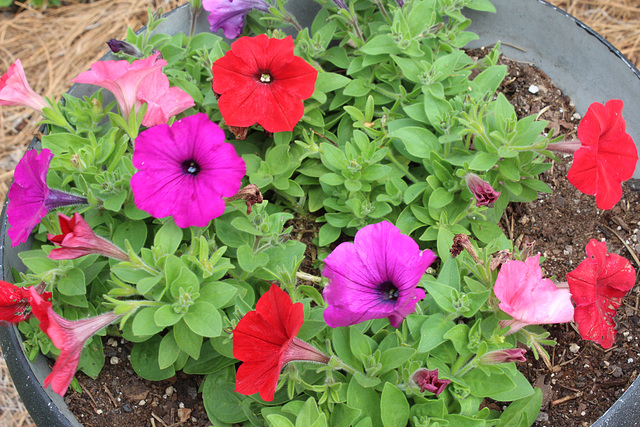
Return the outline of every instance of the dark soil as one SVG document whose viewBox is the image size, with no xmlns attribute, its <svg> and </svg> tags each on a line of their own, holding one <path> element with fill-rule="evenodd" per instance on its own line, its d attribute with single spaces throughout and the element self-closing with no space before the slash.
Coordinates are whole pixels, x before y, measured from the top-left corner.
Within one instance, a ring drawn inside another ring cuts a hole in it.
<svg viewBox="0 0 640 427">
<path fill-rule="evenodd" d="M 542 389 L 544 398 L 542 411 L 535 425 L 553 427 L 574 426 L 589 426 L 604 413 L 638 376 L 640 321 L 639 312 L 640 290 L 637 285 L 625 299 L 618 315 L 618 338 L 613 347 L 605 351 L 599 345 L 581 339 L 574 324 L 555 325 L 548 328 L 557 345 L 547 349 L 551 357 L 550 367 L 527 352 L 527 362 L 520 364 L 520 369 L 534 385 Z M 630 260 L 638 268 L 640 224 L 640 193 L 631 189 L 634 183 L 625 183 L 623 199 L 611 211 L 599 211 L 592 196 L 583 195 L 565 179 L 572 159 L 568 156 L 553 162 L 553 167 L 541 178 L 554 189 L 553 194 L 542 194 L 534 203 L 510 205 L 500 224 L 517 246 L 525 242 L 535 242 L 534 251 L 539 251 L 547 260 L 542 264 L 547 276 L 559 282 L 586 257 L 584 249 L 590 239 L 606 239 L 609 250 Z M 97 380 L 78 374 L 84 393 L 70 392 L 65 399 L 76 416 L 86 426 L 96 427 L 129 426 L 210 426 L 197 390 L 202 378 L 180 374 L 169 380 L 157 382 L 142 380 L 134 373 L 128 360 L 130 345 L 105 338 L 106 365 Z M 510 71 L 500 89 L 511 101 L 520 118 L 533 113 L 550 122 L 548 129 L 573 139 L 579 120 L 569 99 L 561 94 L 545 74 L 527 64 L 503 59 Z M 301 240 L 310 240 L 315 228 L 308 224 L 294 223 L 293 235 Z M 314 260 L 305 264 L 304 270 L 316 274 L 315 265 L 316 253 L 310 250 L 308 254 Z M 472 56 L 483 57 L 484 51 L 478 49 Z"/>
</svg>

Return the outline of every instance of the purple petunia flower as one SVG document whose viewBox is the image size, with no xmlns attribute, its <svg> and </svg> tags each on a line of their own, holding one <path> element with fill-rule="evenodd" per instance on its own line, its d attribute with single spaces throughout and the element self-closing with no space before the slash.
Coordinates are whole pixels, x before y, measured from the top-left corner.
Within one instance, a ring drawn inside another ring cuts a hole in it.
<svg viewBox="0 0 640 427">
<path fill-rule="evenodd" d="M 224 142 L 225 133 L 202 112 L 175 122 L 171 127 L 163 124 L 148 129 L 140 133 L 135 142 L 132 162 L 137 171 L 130 181 L 136 207 L 157 218 L 172 216 L 176 224 L 182 228 L 193 226 L 204 227 L 214 218 L 219 216 L 224 212 L 225 204 L 223 197 L 232 197 L 240 190 L 241 181 L 246 171 L 245 163 L 236 153 L 233 145 Z"/>
<path fill-rule="evenodd" d="M 225 38 L 232 39 L 237 38 L 241 33 L 243 29 L 246 14 L 252 10 L 269 11 L 270 5 L 263 0 L 202 0 L 203 9 L 210 12 L 208 19 L 211 31 L 216 33 L 221 27 L 224 31 Z"/>
<path fill-rule="evenodd" d="M 388 317 L 393 327 L 398 327 L 406 316 L 414 311 L 416 303 L 425 297 L 425 291 L 415 288 L 428 267 L 437 257 L 430 249 L 421 252 L 415 241 L 390 223 L 385 221 L 380 223 L 366 226 L 357 232 L 354 243 L 341 243 L 325 260 L 326 265 L 322 274 L 330 280 L 322 295 L 329 306 L 324 312 L 324 318 L 328 326 L 333 327 L 353 325 L 367 320 Z"/>
<path fill-rule="evenodd" d="M 46 183 L 46 178 L 50 162 L 53 157 L 52 151 L 44 149 L 39 153 L 35 150 L 28 150 L 15 168 L 14 181 L 8 193 L 9 203 L 7 209 L 7 216 L 10 227 L 7 232 L 12 242 L 12 247 L 26 241 L 34 227 L 40 223 L 42 219 L 49 211 L 61 207 L 88 203 L 86 198 L 67 193 L 59 190 L 49 188 Z"/>
</svg>

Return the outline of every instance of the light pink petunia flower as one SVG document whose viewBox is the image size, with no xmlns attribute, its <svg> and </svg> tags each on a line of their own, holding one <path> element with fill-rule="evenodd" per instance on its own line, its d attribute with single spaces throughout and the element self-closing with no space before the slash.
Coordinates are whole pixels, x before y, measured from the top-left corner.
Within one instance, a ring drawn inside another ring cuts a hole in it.
<svg viewBox="0 0 640 427">
<path fill-rule="evenodd" d="M 178 114 L 195 105 L 193 98 L 181 89 L 177 87 L 170 87 L 169 80 L 167 76 L 160 70 L 156 70 L 145 78 L 138 88 L 137 95 L 136 110 L 137 112 L 143 103 L 147 103 L 148 107 L 142 122 L 143 126 L 150 127 L 161 124 L 166 124 L 168 119 Z"/>
<path fill-rule="evenodd" d="M 42 114 L 42 109 L 48 106 L 43 97 L 34 92 L 28 83 L 20 60 L 18 59 L 9 68 L 7 72 L 0 77 L 0 105 L 7 106 L 14 106 L 16 105 L 29 107 Z"/>
<path fill-rule="evenodd" d="M 509 334 L 513 333 L 527 325 L 536 324 L 547 324 L 568 322 L 573 319 L 574 311 L 570 292 L 566 289 L 558 289 L 551 280 L 542 278 L 542 270 L 539 264 L 540 254 L 529 258 L 524 262 L 520 261 L 508 261 L 503 264 L 498 275 L 494 288 L 495 295 L 501 302 L 498 307 L 514 319 L 500 321 L 500 327 L 510 326 Z"/>
</svg>

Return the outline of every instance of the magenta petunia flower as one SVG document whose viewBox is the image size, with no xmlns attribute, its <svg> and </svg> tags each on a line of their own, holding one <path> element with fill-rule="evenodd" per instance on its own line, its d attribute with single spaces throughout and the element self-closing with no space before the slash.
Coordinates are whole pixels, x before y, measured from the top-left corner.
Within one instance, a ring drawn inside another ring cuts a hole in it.
<svg viewBox="0 0 640 427">
<path fill-rule="evenodd" d="M 71 219 L 60 213 L 58 215 L 61 231 L 60 235 L 47 234 L 47 239 L 59 247 L 50 251 L 48 258 L 56 260 L 67 260 L 74 259 L 91 254 L 97 254 L 125 261 L 131 261 L 128 255 L 121 249 L 108 240 L 96 235 L 80 214 L 76 212 Z"/>
<path fill-rule="evenodd" d="M 539 264 L 540 254 L 522 261 L 508 261 L 503 264 L 500 270 L 494 286 L 494 293 L 500 301 L 499 308 L 509 315 L 514 319 L 500 321 L 500 327 L 511 326 L 507 334 L 512 334 L 527 325 L 538 324 L 564 323 L 572 320 L 574 315 L 574 309 L 571 299 L 571 293 L 566 289 L 558 289 L 551 280 L 542 278 L 542 270 Z"/>
<path fill-rule="evenodd" d="M 29 300 L 33 313 L 40 322 L 40 328 L 52 341 L 55 347 L 59 349 L 60 353 L 53 367 L 52 372 L 45 378 L 44 387 L 51 385 L 52 390 L 59 395 L 64 395 L 70 384 L 77 368 L 83 347 L 86 341 L 101 329 L 107 326 L 122 316 L 110 311 L 95 317 L 71 321 L 63 318 L 52 309 L 51 303 L 42 298 L 35 289 L 29 288 L 30 296 Z"/>
<path fill-rule="evenodd" d="M 335 327 L 353 325 L 370 319 L 389 318 L 392 327 L 399 327 L 405 317 L 414 311 L 416 303 L 425 297 L 424 290 L 415 288 L 429 265 L 436 259 L 436 255 L 430 250 L 421 251 L 415 241 L 390 223 L 385 221 L 364 227 L 356 233 L 354 243 L 341 243 L 325 260 L 326 265 L 322 274 L 330 280 L 322 295 L 329 306 L 324 312 L 324 318 L 328 326 Z"/>
<path fill-rule="evenodd" d="M 10 227 L 7 232 L 12 242 L 12 247 L 26 241 L 34 227 L 40 223 L 42 219 L 49 211 L 61 207 L 88 203 L 86 198 L 63 192 L 59 190 L 49 188 L 46 183 L 46 178 L 50 162 L 53 157 L 52 151 L 44 149 L 39 153 L 35 150 L 28 150 L 15 168 L 14 179 L 8 193 L 9 203 L 7 209 L 7 216 Z"/>
<path fill-rule="evenodd" d="M 128 118 L 137 100 L 137 90 L 142 81 L 150 74 L 166 65 L 166 61 L 158 58 L 159 52 L 147 58 L 136 60 L 130 63 L 126 60 L 108 61 L 98 61 L 92 64 L 90 70 L 81 73 L 71 82 L 91 84 L 102 87 L 112 92 L 117 101 L 123 116 Z"/>
<path fill-rule="evenodd" d="M 19 105 L 28 107 L 42 114 L 43 108 L 47 107 L 46 100 L 32 90 L 27 80 L 20 60 L 18 59 L 9 68 L 6 73 L 0 77 L 0 105 L 7 106 Z"/>
<path fill-rule="evenodd" d="M 136 138 L 133 156 L 133 165 L 138 171 L 132 176 L 131 183 L 135 205 L 142 210 L 157 218 L 172 216 L 176 224 L 182 228 L 193 226 L 204 227 L 214 218 L 219 216 L 224 212 L 225 204 L 223 197 L 233 197 L 238 191 L 246 171 L 245 163 L 236 153 L 233 145 L 224 142 L 225 133 L 202 112 L 175 122 L 172 126 L 160 125 L 145 130 Z"/>
<path fill-rule="evenodd" d="M 488 182 L 482 179 L 477 175 L 469 172 L 464 178 L 469 189 L 476 199 L 476 207 L 484 206 L 493 207 L 493 205 L 500 195 Z"/>
<path fill-rule="evenodd" d="M 177 87 L 170 87 L 169 78 L 160 70 L 156 70 L 145 78 L 141 83 L 137 92 L 136 112 L 143 103 L 147 103 L 148 107 L 142 122 L 144 126 L 149 127 L 167 123 L 168 119 L 178 114 L 195 105 L 193 98 L 181 89 Z"/>
<path fill-rule="evenodd" d="M 208 18 L 211 32 L 217 32 L 221 27 L 224 31 L 225 38 L 232 39 L 237 38 L 243 30 L 246 14 L 252 10 L 258 10 L 268 12 L 270 5 L 266 2 L 262 0 L 202 0 L 202 8 L 210 13 Z"/>
</svg>

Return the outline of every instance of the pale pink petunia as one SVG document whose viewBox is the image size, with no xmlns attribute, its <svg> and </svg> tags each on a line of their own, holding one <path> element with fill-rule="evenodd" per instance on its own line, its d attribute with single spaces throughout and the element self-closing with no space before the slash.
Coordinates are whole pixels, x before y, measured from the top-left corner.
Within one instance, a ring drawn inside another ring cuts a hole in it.
<svg viewBox="0 0 640 427">
<path fill-rule="evenodd" d="M 574 314 L 574 309 L 571 299 L 571 293 L 566 289 L 558 289 L 551 280 L 542 278 L 542 270 L 539 264 L 540 254 L 529 258 L 524 262 L 520 261 L 508 261 L 502 265 L 495 284 L 494 291 L 496 296 L 500 301 L 499 308 L 514 318 L 500 322 L 501 327 L 511 326 L 508 335 L 527 325 L 536 324 L 543 324 L 562 323 L 572 321 Z"/>
<path fill-rule="evenodd" d="M 48 106 L 43 97 L 34 92 L 29 85 L 20 60 L 18 59 L 9 68 L 6 73 L 0 77 L 0 105 L 7 106 L 26 106 L 42 114 L 42 109 Z"/>
<path fill-rule="evenodd" d="M 169 78 L 160 70 L 156 70 L 145 78 L 138 88 L 137 95 L 136 112 L 143 103 L 147 103 L 148 107 L 142 122 L 144 126 L 149 127 L 161 124 L 166 124 L 169 119 L 195 105 L 193 98 L 181 89 L 177 87 L 170 87 Z"/>
<path fill-rule="evenodd" d="M 150 74 L 162 68 L 168 63 L 162 59 L 158 59 L 159 52 L 147 58 L 136 60 L 130 63 L 126 60 L 110 61 L 98 61 L 92 64 L 90 70 L 81 73 L 71 82 L 91 84 L 102 87 L 112 92 L 116 99 L 124 117 L 128 118 L 133 108 L 136 104 L 138 88 L 142 81 Z"/>
</svg>

